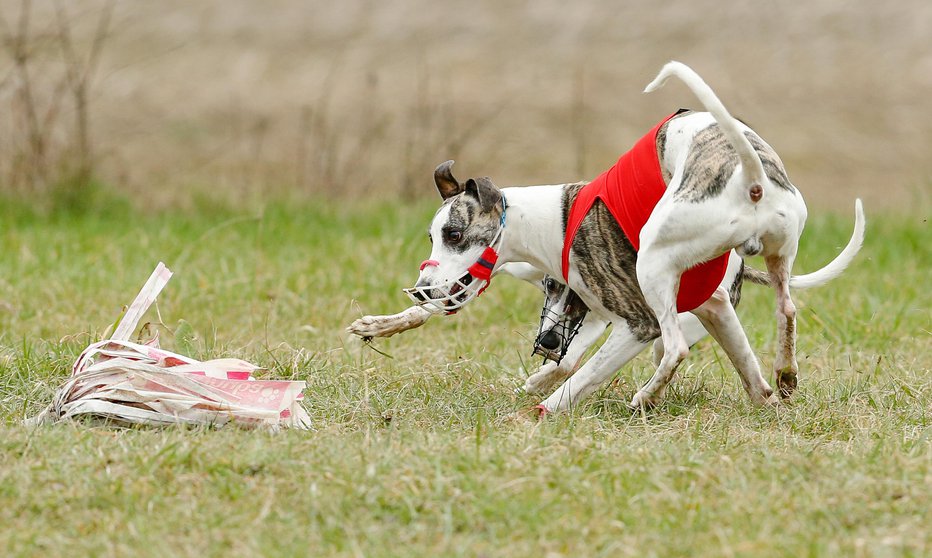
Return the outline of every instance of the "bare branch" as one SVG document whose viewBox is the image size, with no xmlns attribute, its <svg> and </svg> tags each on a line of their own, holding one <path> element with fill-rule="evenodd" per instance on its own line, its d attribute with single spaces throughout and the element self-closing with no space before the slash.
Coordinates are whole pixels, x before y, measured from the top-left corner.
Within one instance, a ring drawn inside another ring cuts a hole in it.
<svg viewBox="0 0 932 558">
<path fill-rule="evenodd" d="M 59 113 L 63 97 L 68 87 L 68 81 L 67 77 L 61 77 L 55 87 L 42 120 L 42 129 L 49 130 L 52 128 Z"/>
<path fill-rule="evenodd" d="M 90 51 L 84 70 L 84 80 L 87 81 L 95 74 L 103 48 L 106 37 L 107 38 L 112 17 L 116 4 L 116 0 L 109 0 L 103 9 L 100 16 Z"/>
<path fill-rule="evenodd" d="M 90 178 L 93 159 L 90 132 L 88 89 L 97 68 L 115 7 L 115 0 L 109 0 L 100 13 L 91 46 L 86 59 L 82 61 L 75 47 L 67 14 L 60 0 L 54 0 L 59 43 L 65 63 L 66 78 L 72 94 L 75 110 L 75 145 L 78 158 L 78 173 L 79 182 L 84 182 Z"/>
<path fill-rule="evenodd" d="M 56 19 L 58 27 L 58 38 L 65 64 L 66 73 L 72 89 L 78 87 L 81 73 L 77 55 L 74 48 L 70 30 L 70 26 L 60 0 L 55 0 L 53 3 L 55 7 Z"/>
</svg>

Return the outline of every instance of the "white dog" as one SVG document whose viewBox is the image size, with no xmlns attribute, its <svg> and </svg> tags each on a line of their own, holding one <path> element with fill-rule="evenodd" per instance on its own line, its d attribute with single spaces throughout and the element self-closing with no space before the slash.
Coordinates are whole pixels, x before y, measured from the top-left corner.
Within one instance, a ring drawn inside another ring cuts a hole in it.
<svg viewBox="0 0 932 558">
<path fill-rule="evenodd" d="M 499 189 L 486 177 L 460 183 L 452 177 L 450 161 L 438 167 L 434 177 L 444 201 L 429 228 L 433 246 L 430 258 L 422 264 L 417 285 L 406 292 L 429 312 L 453 313 L 488 287 L 493 272 L 510 262 L 523 262 L 553 277 L 562 277 L 602 324 L 613 323 L 612 333 L 597 353 L 540 405 L 542 411 L 560 411 L 584 398 L 656 338 L 662 337 L 662 355 L 652 379 L 632 397 L 631 408 L 656 405 L 689 348 L 677 315 L 689 310 L 726 351 L 754 403 L 777 403 L 778 399 L 764 378 L 729 298 L 728 290 L 740 258 L 728 257 L 734 249 L 741 255 L 762 255 L 769 273 L 763 281 L 775 287 L 777 301 L 778 351 L 775 366 L 777 387 L 785 398 L 796 388 L 798 366 L 795 357 L 795 308 L 788 289 L 822 284 L 842 273 L 860 249 L 864 232 L 864 213 L 857 199 L 855 230 L 846 248 L 822 270 L 792 279 L 790 274 L 807 213 L 802 197 L 787 177 L 780 158 L 755 132 L 732 117 L 702 79 L 686 66 L 674 62 L 666 65 L 646 91 L 657 89 L 670 75 L 681 78 L 709 112 L 680 112 L 662 121 L 613 167 L 591 183 Z"/>
</svg>

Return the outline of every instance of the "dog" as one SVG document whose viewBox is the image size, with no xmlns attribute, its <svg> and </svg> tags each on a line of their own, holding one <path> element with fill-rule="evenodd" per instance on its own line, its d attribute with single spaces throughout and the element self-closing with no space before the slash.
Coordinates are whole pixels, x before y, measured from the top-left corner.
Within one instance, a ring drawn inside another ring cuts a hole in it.
<svg viewBox="0 0 932 558">
<path fill-rule="evenodd" d="M 708 112 L 686 112 L 669 116 L 637 145 L 651 144 L 664 188 L 636 234 L 628 234 L 604 198 L 592 197 L 582 217 L 571 223 L 574 205 L 594 182 L 499 189 L 488 177 L 460 182 L 452 176 L 450 161 L 435 170 L 435 181 L 444 202 L 430 223 L 431 255 L 421 266 L 417 284 L 405 292 L 428 312 L 452 314 L 487 288 L 493 273 L 509 263 L 522 262 L 553 277 L 559 277 L 583 300 L 597 320 L 614 325 L 608 339 L 587 362 L 539 405 L 541 412 L 560 412 L 582 400 L 655 339 L 661 339 L 662 353 L 652 379 L 635 394 L 628 406 L 636 410 L 657 405 L 690 345 L 680 324 L 681 294 L 695 298 L 711 285 L 711 294 L 689 310 L 724 349 L 740 376 L 750 399 L 757 404 L 775 404 L 792 394 L 797 384 L 795 309 L 789 288 L 821 285 L 841 274 L 856 256 L 863 242 L 865 221 L 860 200 L 855 201 L 855 229 L 847 245 L 835 259 L 819 271 L 791 280 L 790 273 L 808 211 L 801 195 L 789 179 L 776 152 L 750 128 L 734 119 L 700 76 L 685 65 L 671 61 L 645 91 L 653 91 L 673 75 L 683 80 Z M 733 249 L 741 256 L 762 255 L 767 268 L 767 281 L 776 291 L 778 351 L 774 368 L 780 398 L 765 380 L 728 296 L 727 274 L 735 259 L 727 256 Z M 711 273 L 687 284 L 685 277 L 699 267 L 715 268 Z"/>
<path fill-rule="evenodd" d="M 525 263 L 509 263 L 496 270 L 495 275 L 509 275 L 532 284 L 544 293 L 544 302 L 541 312 L 539 326 L 531 354 L 544 356 L 544 362 L 516 392 L 539 395 L 554 384 L 567 378 L 578 368 L 584 355 L 606 330 L 610 323 L 589 314 L 588 306 L 570 289 L 564 284 Z M 347 332 L 358 336 L 367 342 L 374 338 L 386 338 L 423 325 L 433 316 L 438 315 L 427 310 L 421 305 L 414 305 L 398 313 L 389 315 L 365 315 L 355 320 L 346 328 Z M 681 316 L 686 337 L 696 343 L 707 334 L 701 324 L 691 314 L 685 313 Z M 737 275 L 731 283 L 729 294 L 732 304 L 737 305 L 741 294 L 742 275 Z M 655 354 L 662 351 L 661 344 L 655 340 Z"/>
<path fill-rule="evenodd" d="M 544 363 L 514 392 L 541 396 L 557 383 L 565 380 L 575 372 L 585 354 L 602 335 L 610 323 L 590 314 L 588 307 L 575 292 L 564 284 L 525 263 L 508 263 L 500 267 L 495 274 L 509 275 L 523 280 L 543 291 L 544 299 L 539 325 L 532 353 L 544 357 Z M 369 340 L 375 337 L 388 337 L 423 325 L 435 314 L 416 304 L 398 314 L 377 316 L 366 315 L 356 320 L 347 328 L 348 332 Z M 729 301 L 736 309 L 741 299 L 743 281 L 770 286 L 769 276 L 753 268 L 745 266 L 743 261 L 733 279 L 727 276 Z M 679 317 L 686 341 L 691 346 L 708 335 L 700 321 L 691 313 L 681 313 Z M 791 278 L 791 288 L 805 288 L 815 286 L 814 282 L 806 282 L 807 276 L 795 276 Z M 663 353 L 662 339 L 655 339 L 653 346 L 653 365 L 658 366 Z"/>
</svg>

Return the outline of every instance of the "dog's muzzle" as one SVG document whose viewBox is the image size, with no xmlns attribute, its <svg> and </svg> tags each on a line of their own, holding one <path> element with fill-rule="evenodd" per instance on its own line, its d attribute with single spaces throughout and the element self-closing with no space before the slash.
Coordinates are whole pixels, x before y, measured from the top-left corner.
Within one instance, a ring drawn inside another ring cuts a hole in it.
<svg viewBox="0 0 932 558">
<path fill-rule="evenodd" d="M 543 356 L 545 362 L 549 360 L 559 363 L 564 357 L 571 343 L 581 327 L 583 320 L 578 320 L 574 325 L 571 319 L 560 315 L 545 307 L 542 311 L 539 331 L 535 340 L 533 354 Z"/>
<path fill-rule="evenodd" d="M 480 258 L 460 277 L 442 283 L 429 285 L 418 285 L 403 290 L 414 303 L 435 314 L 452 314 L 481 294 L 489 284 L 498 255 L 492 247 L 487 247 Z M 428 260 L 421 264 L 420 269 L 430 266 L 439 266 L 439 262 Z"/>
<path fill-rule="evenodd" d="M 414 303 L 434 314 L 452 314 L 481 294 L 488 285 L 488 281 L 475 279 L 471 274 L 467 273 L 459 278 L 435 285 L 417 286 L 403 290 Z"/>
</svg>

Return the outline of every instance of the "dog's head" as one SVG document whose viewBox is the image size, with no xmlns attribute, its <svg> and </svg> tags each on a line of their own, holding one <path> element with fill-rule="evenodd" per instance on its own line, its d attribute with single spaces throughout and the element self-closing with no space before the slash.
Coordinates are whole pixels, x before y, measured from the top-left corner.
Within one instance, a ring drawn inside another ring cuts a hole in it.
<svg viewBox="0 0 932 558">
<path fill-rule="evenodd" d="M 551 277 L 546 276 L 543 283 L 545 295 L 545 299 L 541 315 L 540 325 L 534 348 L 534 353 L 543 356 L 545 360 L 560 362 L 563 358 L 589 310 L 587 306 L 573 290 Z"/>
<path fill-rule="evenodd" d="M 444 201 L 431 222 L 428 233 L 432 246 L 430 257 L 421 264 L 419 277 L 415 287 L 404 291 L 417 303 L 434 313 L 452 313 L 480 294 L 488 284 L 497 256 L 494 246 L 501 237 L 504 226 L 505 201 L 501 191 L 487 178 L 470 179 L 461 184 L 452 174 L 453 161 L 447 161 L 438 166 L 434 173 L 435 183 Z"/>
</svg>

